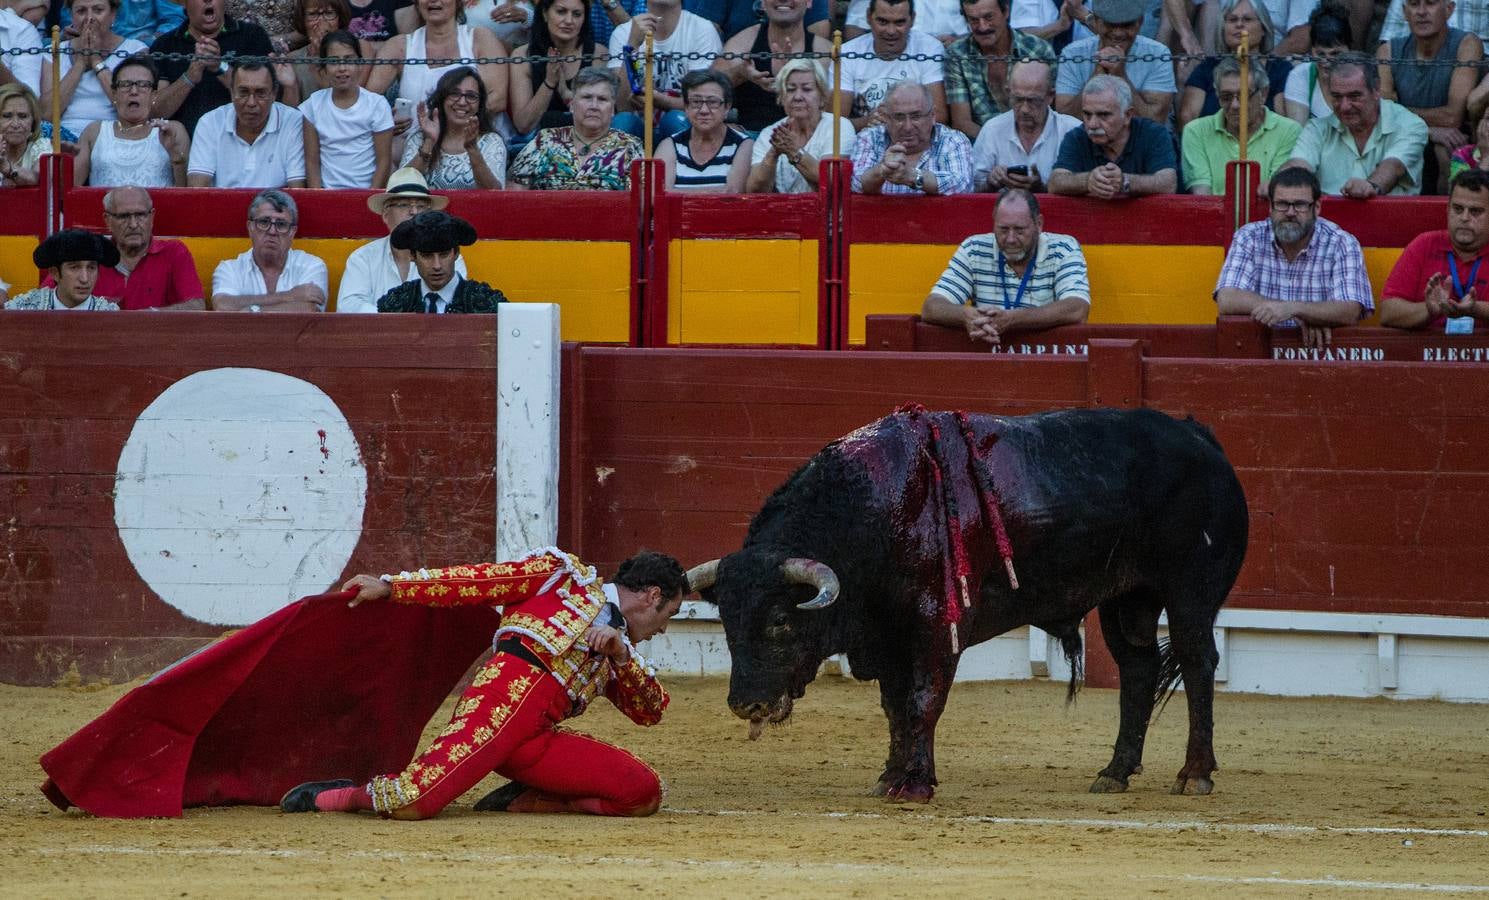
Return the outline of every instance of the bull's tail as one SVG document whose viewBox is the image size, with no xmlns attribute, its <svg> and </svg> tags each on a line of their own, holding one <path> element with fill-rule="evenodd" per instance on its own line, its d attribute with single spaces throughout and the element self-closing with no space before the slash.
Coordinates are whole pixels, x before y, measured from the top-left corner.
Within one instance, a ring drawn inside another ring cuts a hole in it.
<svg viewBox="0 0 1489 900">
<path fill-rule="evenodd" d="M 1182 675 L 1178 661 L 1172 650 L 1170 638 L 1159 638 L 1160 667 L 1154 698 L 1154 710 L 1150 722 L 1155 722 L 1175 692 Z"/>
<path fill-rule="evenodd" d="M 1078 628 L 1072 628 L 1063 633 L 1056 635 L 1061 642 L 1062 650 L 1069 664 L 1071 674 L 1068 686 L 1066 701 L 1067 705 L 1074 702 L 1079 691 L 1084 682 L 1084 662 L 1083 643 Z"/>
</svg>

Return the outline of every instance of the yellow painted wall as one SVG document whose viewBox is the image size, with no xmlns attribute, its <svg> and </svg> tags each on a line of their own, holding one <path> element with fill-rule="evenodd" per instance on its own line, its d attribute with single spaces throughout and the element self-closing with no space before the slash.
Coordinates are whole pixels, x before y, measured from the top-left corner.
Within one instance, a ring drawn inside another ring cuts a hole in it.
<svg viewBox="0 0 1489 900">
<path fill-rule="evenodd" d="M 819 246 L 815 240 L 677 240 L 669 246 L 668 339 L 674 343 L 710 343 L 815 344 L 817 340 Z"/>
<path fill-rule="evenodd" d="M 13 296 L 37 286 L 37 270 L 32 260 L 32 255 L 37 243 L 34 237 L 26 236 L 0 236 L 0 280 L 9 285 L 8 295 Z"/>
</svg>

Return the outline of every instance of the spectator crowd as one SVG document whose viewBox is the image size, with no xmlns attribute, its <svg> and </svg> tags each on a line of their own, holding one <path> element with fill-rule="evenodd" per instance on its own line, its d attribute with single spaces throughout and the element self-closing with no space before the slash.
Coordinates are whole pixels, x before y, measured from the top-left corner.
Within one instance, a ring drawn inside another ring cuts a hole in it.
<svg viewBox="0 0 1489 900">
<path fill-rule="evenodd" d="M 1350 237 L 1317 216 L 1319 193 L 1354 198 L 1469 190 L 1489 167 L 1488 0 L 1392 0 L 1380 23 L 1369 0 L 1071 0 L 1035 4 L 1005 0 L 819 0 L 504 0 L 226 0 L 0 0 L 0 188 L 35 185 L 51 127 L 41 113 L 55 102 L 77 184 L 110 188 L 106 210 L 115 260 L 78 236 L 37 256 L 51 275 L 47 304 L 113 303 L 127 309 L 201 304 L 178 243 L 153 239 L 149 188 L 210 186 L 257 189 L 246 219 L 251 250 L 218 266 L 212 280 L 214 309 L 326 309 L 326 264 L 292 247 L 299 210 L 284 188 L 366 188 L 390 235 L 352 254 L 338 309 L 491 310 L 500 293 L 465 280 L 459 219 L 397 237 L 405 223 L 438 213 L 448 190 L 626 190 L 644 130 L 643 84 L 654 84 L 653 127 L 671 191 L 798 193 L 817 188 L 818 162 L 838 145 L 854 162 L 853 190 L 912 197 L 1004 191 L 993 234 L 969 237 L 926 303 L 926 318 L 966 327 L 975 338 L 1081 319 L 1091 300 L 1077 241 L 1041 231 L 1040 192 L 1108 199 L 1149 194 L 1220 194 L 1242 146 L 1259 165 L 1272 216 L 1263 239 L 1242 229 L 1216 292 L 1220 310 L 1322 330 L 1371 311 L 1365 273 L 1298 276 L 1329 287 L 1326 308 L 1264 282 L 1243 284 L 1239 274 L 1296 270 L 1298 259 L 1350 257 Z M 1398 324 L 1450 321 L 1469 291 L 1453 271 L 1383 304 L 1382 319 Z M 54 74 L 40 26 L 64 27 L 61 66 Z M 825 58 L 834 24 L 848 37 L 837 74 Z M 98 272 L 85 294 L 67 268 L 91 264 Z M 1417 292 L 1428 317 L 1389 302 Z M 831 115 L 834 74 L 841 80 L 842 117 Z M 417 296 L 382 302 L 419 277 Z M 646 72 L 645 38 L 654 40 L 653 71 Z"/>
</svg>

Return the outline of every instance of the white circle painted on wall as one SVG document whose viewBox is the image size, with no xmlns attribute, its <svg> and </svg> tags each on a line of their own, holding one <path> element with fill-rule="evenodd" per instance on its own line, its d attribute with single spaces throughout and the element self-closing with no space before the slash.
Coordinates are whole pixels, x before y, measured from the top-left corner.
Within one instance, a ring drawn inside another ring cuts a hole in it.
<svg viewBox="0 0 1489 900">
<path fill-rule="evenodd" d="M 341 574 L 360 537 L 366 497 L 366 472 L 359 448 L 344 416 L 325 392 L 305 381 L 268 370 L 224 368 L 194 373 L 170 386 L 140 414 L 119 458 L 115 491 L 115 521 L 127 553 L 139 575 L 163 600 L 193 619 L 223 626 L 248 624 L 304 595 L 325 591 Z"/>
</svg>

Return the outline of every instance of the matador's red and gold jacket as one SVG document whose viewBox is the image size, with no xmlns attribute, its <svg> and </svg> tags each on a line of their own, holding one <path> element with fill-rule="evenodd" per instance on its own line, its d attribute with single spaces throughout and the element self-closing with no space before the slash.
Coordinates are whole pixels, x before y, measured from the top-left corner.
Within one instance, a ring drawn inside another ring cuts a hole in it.
<svg viewBox="0 0 1489 900">
<path fill-rule="evenodd" d="M 602 693 L 625 715 L 642 726 L 657 723 L 670 699 L 650 667 L 626 638 L 629 659 L 618 665 L 605 655 L 591 652 L 583 636 L 607 602 L 597 570 L 558 548 L 542 548 L 514 561 L 425 569 L 388 576 L 394 602 L 434 606 L 487 605 L 503 609 L 495 641 L 515 638 L 540 660 L 565 689 L 572 702 L 568 716 L 580 715 L 592 699 Z"/>
</svg>

